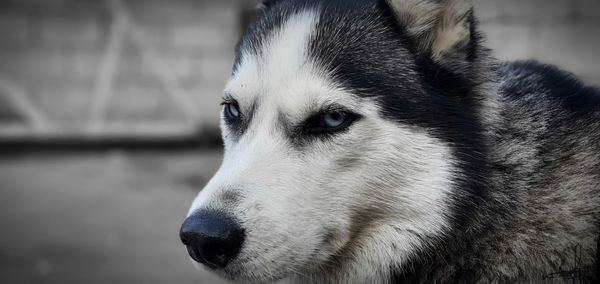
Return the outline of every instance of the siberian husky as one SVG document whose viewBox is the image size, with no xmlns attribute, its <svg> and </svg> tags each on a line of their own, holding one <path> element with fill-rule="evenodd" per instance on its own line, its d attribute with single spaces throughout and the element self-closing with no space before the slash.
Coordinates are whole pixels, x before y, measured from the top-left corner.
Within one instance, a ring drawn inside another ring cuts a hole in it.
<svg viewBox="0 0 600 284">
<path fill-rule="evenodd" d="M 598 239 L 600 231 L 600 93 L 555 67 L 533 62 L 501 63 L 490 57 L 478 29 L 470 0 L 274 0 L 265 2 L 259 16 L 240 41 L 232 75 L 224 90 L 221 126 L 225 149 L 222 166 L 194 201 L 179 234 L 192 259 L 200 266 L 234 282 L 259 283 L 279 281 L 310 283 L 554 282 L 598 280 Z"/>
</svg>

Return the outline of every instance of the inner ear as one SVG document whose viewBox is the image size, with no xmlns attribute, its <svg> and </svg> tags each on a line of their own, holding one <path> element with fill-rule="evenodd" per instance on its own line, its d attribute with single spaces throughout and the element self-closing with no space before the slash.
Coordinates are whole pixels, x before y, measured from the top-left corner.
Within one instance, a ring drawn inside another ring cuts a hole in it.
<svg viewBox="0 0 600 284">
<path fill-rule="evenodd" d="M 472 5 L 470 1 L 460 0 L 448 0 L 442 11 L 440 19 L 436 28 L 434 39 L 432 46 L 432 54 L 435 60 L 442 60 L 446 55 L 450 55 L 460 53 L 469 44 L 471 37 L 472 11 Z"/>
<path fill-rule="evenodd" d="M 392 9 L 399 23 L 406 29 L 407 33 L 415 43 L 419 51 L 431 54 L 432 59 L 436 61 L 442 61 L 448 57 L 456 57 L 468 44 L 471 38 L 472 10 L 472 0 L 388 0 L 388 3 Z"/>
</svg>

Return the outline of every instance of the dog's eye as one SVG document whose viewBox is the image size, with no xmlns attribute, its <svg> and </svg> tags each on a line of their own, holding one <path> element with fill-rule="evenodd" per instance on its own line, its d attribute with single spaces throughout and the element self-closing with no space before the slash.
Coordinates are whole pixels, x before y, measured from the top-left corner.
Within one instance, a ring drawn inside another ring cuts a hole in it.
<svg viewBox="0 0 600 284">
<path fill-rule="evenodd" d="M 225 118 L 229 119 L 230 120 L 238 120 L 240 117 L 240 111 L 238 106 L 237 103 L 224 103 L 224 112 Z"/>
<path fill-rule="evenodd" d="M 323 127 L 330 128 L 335 128 L 339 127 L 344 124 L 348 117 L 346 113 L 342 112 L 329 112 L 322 115 L 321 116 L 321 123 Z"/>
<path fill-rule="evenodd" d="M 358 117 L 358 116 L 349 112 L 334 110 L 336 111 L 329 111 L 318 114 L 307 121 L 305 128 L 308 133 L 317 135 L 322 134 L 333 134 L 347 129 Z"/>
</svg>

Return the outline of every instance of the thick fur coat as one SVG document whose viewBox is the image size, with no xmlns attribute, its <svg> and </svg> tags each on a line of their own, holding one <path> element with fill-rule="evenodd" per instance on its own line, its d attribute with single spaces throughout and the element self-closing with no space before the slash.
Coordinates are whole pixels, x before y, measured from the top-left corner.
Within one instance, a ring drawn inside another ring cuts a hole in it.
<svg viewBox="0 0 600 284">
<path fill-rule="evenodd" d="M 600 92 L 557 68 L 534 62 L 500 63 L 491 57 L 477 28 L 476 17 L 469 0 L 274 0 L 265 2 L 259 16 L 241 40 L 231 78 L 225 90 L 222 126 L 225 149 L 224 165 L 194 201 L 188 219 L 208 211 L 223 212 L 244 228 L 245 239 L 238 255 L 228 260 L 226 267 L 211 270 L 228 279 L 243 282 L 269 282 L 283 279 L 293 282 L 337 283 L 384 283 L 521 282 L 540 283 L 573 281 L 592 282 L 598 280 L 598 247 L 600 232 Z M 347 119 L 341 129 L 320 125 L 340 116 Z"/>
</svg>

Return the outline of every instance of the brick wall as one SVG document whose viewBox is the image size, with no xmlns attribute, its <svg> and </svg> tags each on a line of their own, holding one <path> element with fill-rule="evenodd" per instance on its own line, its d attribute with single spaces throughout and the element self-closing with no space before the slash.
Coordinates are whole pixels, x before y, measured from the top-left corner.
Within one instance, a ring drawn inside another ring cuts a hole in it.
<svg viewBox="0 0 600 284">
<path fill-rule="evenodd" d="M 122 15 L 111 0 L 0 0 L 0 120 L 13 122 L 19 113 L 30 113 L 21 117 L 37 123 L 48 132 L 67 130 L 85 132 L 90 126 L 90 120 L 102 120 L 104 126 L 120 123 L 128 125 L 145 125 L 150 131 L 159 125 L 216 125 L 221 90 L 230 72 L 234 47 L 241 30 L 242 10 L 252 5 L 242 0 L 122 0 L 132 23 L 125 24 L 125 30 L 114 68 L 103 77 L 109 49 L 114 39 L 115 21 Z M 475 0 L 477 14 L 481 21 L 481 25 L 496 56 L 501 59 L 525 59 L 532 58 L 559 65 L 580 76 L 589 83 L 600 85 L 600 0 Z M 104 108 L 97 106 L 102 104 L 102 94 L 108 98 Z"/>
<path fill-rule="evenodd" d="M 2 0 L 0 6 L 0 101 L 19 109 L 24 104 L 31 106 L 45 118 L 52 131 L 85 131 L 90 127 L 95 105 L 100 101 L 98 93 L 105 93 L 104 108 L 96 106 L 96 120 L 101 120 L 103 126 L 122 124 L 143 126 L 164 125 L 216 124 L 221 89 L 230 72 L 235 44 L 240 33 L 241 1 L 145 0 L 125 0 L 121 1 L 99 0 Z M 122 6 L 129 21 L 122 26 L 119 47 L 109 51 L 116 21 L 121 17 Z M 117 53 L 114 68 L 105 68 L 107 53 Z M 14 97 L 23 95 L 28 99 L 16 102 Z M 102 84 L 103 69 L 108 69 L 106 78 Z M 108 86 L 108 91 L 99 91 L 100 85 Z"/>
</svg>

